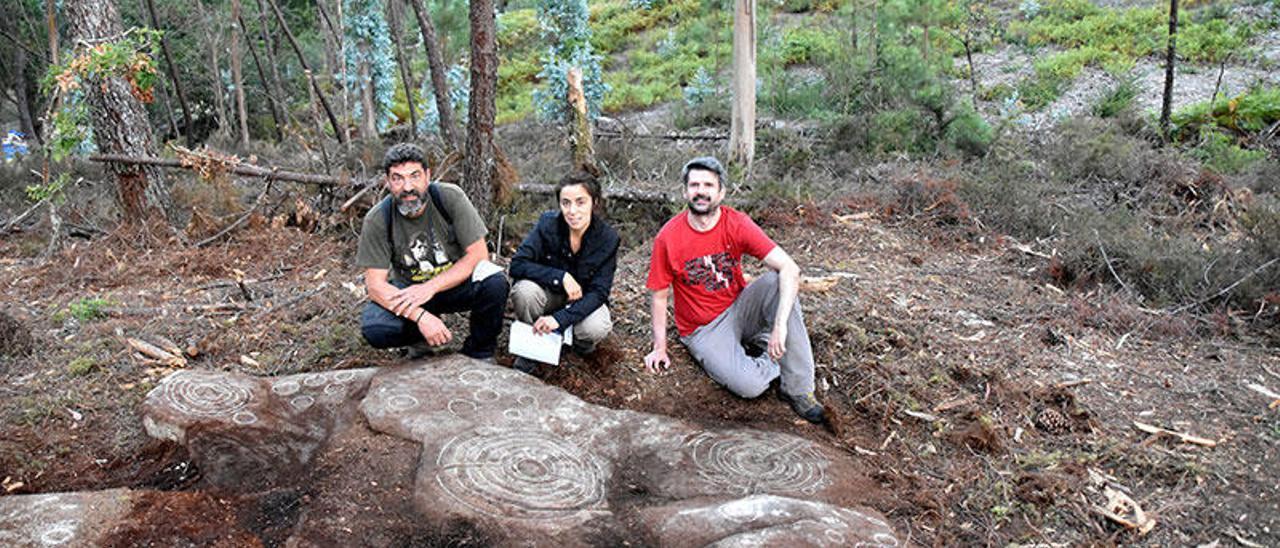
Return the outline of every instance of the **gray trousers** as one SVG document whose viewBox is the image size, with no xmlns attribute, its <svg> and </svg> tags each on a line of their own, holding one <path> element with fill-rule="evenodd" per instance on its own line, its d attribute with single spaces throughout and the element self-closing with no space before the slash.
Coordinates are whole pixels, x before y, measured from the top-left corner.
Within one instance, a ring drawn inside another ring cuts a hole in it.
<svg viewBox="0 0 1280 548">
<path fill-rule="evenodd" d="M 535 282 L 526 279 L 517 281 L 512 289 L 512 299 L 516 318 L 522 322 L 532 324 L 538 317 L 563 308 L 567 302 L 567 296 L 559 293 L 549 292 Z M 611 316 L 607 305 L 602 305 L 573 326 L 573 348 L 582 353 L 588 353 L 594 350 L 595 346 L 610 333 L 612 326 Z"/>
<path fill-rule="evenodd" d="M 711 378 L 739 396 L 746 398 L 753 398 L 763 393 L 773 379 L 781 377 L 781 389 L 787 395 L 797 395 L 814 392 L 814 360 L 808 334 L 803 322 L 799 300 L 795 302 L 787 321 L 786 351 L 780 361 L 774 361 L 767 354 L 767 344 L 779 301 L 778 273 L 770 271 L 748 285 L 730 307 L 709 323 L 700 327 L 681 340 Z M 747 356 L 744 344 L 749 342 L 766 349 L 759 357 Z"/>
</svg>

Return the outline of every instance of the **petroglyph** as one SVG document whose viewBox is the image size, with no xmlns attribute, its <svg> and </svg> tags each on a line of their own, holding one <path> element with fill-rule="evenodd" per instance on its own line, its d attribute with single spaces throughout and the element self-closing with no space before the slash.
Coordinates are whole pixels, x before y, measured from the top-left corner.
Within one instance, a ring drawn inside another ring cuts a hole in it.
<svg viewBox="0 0 1280 548">
<path fill-rule="evenodd" d="M 812 494 L 827 484 L 825 473 L 828 461 L 818 453 L 810 443 L 803 440 L 785 438 L 762 432 L 741 430 L 722 433 L 701 433 L 694 436 L 685 444 L 695 469 L 690 472 L 724 493 L 751 494 L 771 492 Z"/>
<path fill-rule="evenodd" d="M 459 436 L 449 441 L 439 453 L 435 478 L 438 485 L 455 500 L 485 515 L 529 519 L 554 519 L 569 516 L 585 510 L 604 510 L 604 466 L 597 457 L 570 442 L 545 432 L 528 430 L 499 431 L 493 432 L 477 430 Z"/>
</svg>

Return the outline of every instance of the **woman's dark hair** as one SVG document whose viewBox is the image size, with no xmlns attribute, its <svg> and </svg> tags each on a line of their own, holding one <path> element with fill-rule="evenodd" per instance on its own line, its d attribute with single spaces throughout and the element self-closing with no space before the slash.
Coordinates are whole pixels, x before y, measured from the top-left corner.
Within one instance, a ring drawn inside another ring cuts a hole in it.
<svg viewBox="0 0 1280 548">
<path fill-rule="evenodd" d="M 579 171 L 563 177 L 557 184 L 555 190 L 556 201 L 559 202 L 561 191 L 566 187 L 578 185 L 582 185 L 592 199 L 593 205 L 592 211 L 593 215 L 604 215 L 605 211 L 603 198 L 599 183 L 594 176 L 584 171 Z"/>
</svg>

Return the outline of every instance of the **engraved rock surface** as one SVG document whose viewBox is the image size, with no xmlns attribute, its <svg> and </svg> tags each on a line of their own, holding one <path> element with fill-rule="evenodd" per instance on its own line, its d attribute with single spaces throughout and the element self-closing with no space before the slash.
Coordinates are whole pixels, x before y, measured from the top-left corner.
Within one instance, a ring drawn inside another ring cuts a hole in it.
<svg viewBox="0 0 1280 548">
<path fill-rule="evenodd" d="M 895 546 L 900 543 L 879 513 L 857 505 L 870 482 L 854 470 L 850 457 L 794 435 L 743 428 L 709 429 L 667 417 L 597 406 L 514 370 L 455 356 L 415 365 L 375 370 L 355 370 L 264 379 L 217 372 L 183 371 L 168 377 L 146 397 L 144 422 L 151 435 L 185 444 L 210 485 L 244 494 L 300 485 L 308 492 L 286 537 L 296 546 L 342 542 L 366 527 L 380 529 L 386 543 L 521 544 L 575 546 L 653 543 L 664 545 L 768 545 Z"/>
<path fill-rule="evenodd" d="M 228 502 L 203 493 L 138 491 L 122 488 L 90 492 L 19 495 L 0 497 L 0 546 L 19 548 L 34 547 L 128 546 L 261 546 L 259 539 L 240 527 Z"/>
</svg>

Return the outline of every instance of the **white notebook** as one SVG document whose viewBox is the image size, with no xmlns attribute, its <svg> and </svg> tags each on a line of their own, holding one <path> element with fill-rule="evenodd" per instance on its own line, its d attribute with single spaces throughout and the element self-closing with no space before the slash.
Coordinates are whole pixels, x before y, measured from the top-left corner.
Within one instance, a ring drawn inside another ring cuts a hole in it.
<svg viewBox="0 0 1280 548">
<path fill-rule="evenodd" d="M 532 325 L 515 320 L 511 325 L 509 340 L 509 352 L 514 355 L 539 362 L 551 364 L 558 364 L 562 345 L 572 343 L 572 326 L 566 329 L 564 335 L 558 334 L 554 332 L 540 335 L 533 332 Z"/>
</svg>

